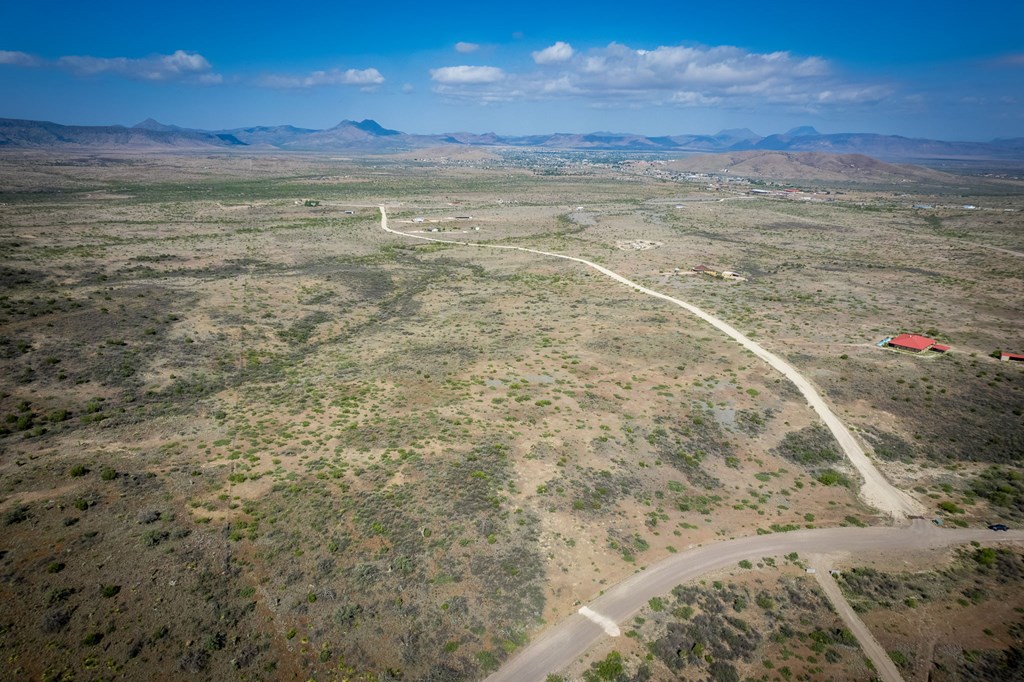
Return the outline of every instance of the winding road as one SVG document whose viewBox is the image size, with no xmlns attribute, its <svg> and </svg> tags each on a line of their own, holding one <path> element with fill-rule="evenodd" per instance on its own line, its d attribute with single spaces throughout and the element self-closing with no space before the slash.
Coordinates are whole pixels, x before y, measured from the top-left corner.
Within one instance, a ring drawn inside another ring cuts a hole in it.
<svg viewBox="0 0 1024 682">
<path fill-rule="evenodd" d="M 585 607 L 586 612 L 572 615 L 545 632 L 488 678 L 486 682 L 542 682 L 549 673 L 563 669 L 580 657 L 601 637 L 609 635 L 606 622 L 619 623 L 627 621 L 653 597 L 667 594 L 676 586 L 718 569 L 736 565 L 742 560 L 756 561 L 764 557 L 782 556 L 789 553 L 808 554 L 843 552 L 891 551 L 898 552 L 950 546 L 976 541 L 1006 541 L 1018 544 L 1024 543 L 1024 531 L 1017 530 L 997 534 L 985 529 L 941 530 L 925 520 L 914 520 L 911 525 L 898 528 L 890 527 L 818 529 L 749 537 L 718 543 L 673 555 L 615 585 Z"/>
<path fill-rule="evenodd" d="M 779 372 L 794 384 L 836 439 L 846 456 L 864 479 L 859 494 L 864 502 L 897 520 L 923 512 L 913 498 L 891 485 L 874 465 L 849 431 L 808 380 L 786 361 L 761 346 L 724 321 L 689 303 L 638 284 L 607 268 L 582 258 L 522 247 L 440 239 L 401 232 L 389 228 L 386 206 L 380 205 L 381 227 L 384 231 L 400 236 L 431 242 L 482 248 L 513 250 L 566 260 L 582 264 L 599 272 L 610 278 L 644 294 L 667 301 L 680 307 L 711 325 L 731 338 Z"/>
<path fill-rule="evenodd" d="M 1024 531 L 1011 531 L 996 537 L 988 530 L 941 530 L 922 518 L 901 527 L 844 528 L 808 530 L 735 539 L 673 555 L 611 587 L 592 602 L 541 635 L 489 677 L 486 682 L 528 682 L 544 680 L 549 673 L 563 669 L 585 653 L 602 636 L 620 636 L 619 625 L 639 611 L 653 597 L 668 593 L 676 586 L 722 568 L 738 565 L 738 561 L 780 556 L 794 552 L 815 555 L 877 551 L 904 551 L 950 546 L 975 541 L 1007 541 L 1024 545 Z M 809 381 L 786 361 L 756 343 L 729 324 L 691 304 L 643 286 L 587 259 L 523 247 L 440 239 L 390 230 L 385 206 L 379 206 L 382 230 L 406 238 L 453 245 L 518 251 L 580 263 L 639 292 L 677 305 L 727 335 L 791 381 L 826 425 L 864 481 L 859 493 L 864 502 L 891 516 L 894 521 L 905 520 L 923 510 L 914 499 L 889 483 Z M 842 619 L 849 625 L 885 682 L 898 682 L 902 679 L 892 661 L 845 601 L 836 583 L 822 565 L 817 578 Z"/>
</svg>

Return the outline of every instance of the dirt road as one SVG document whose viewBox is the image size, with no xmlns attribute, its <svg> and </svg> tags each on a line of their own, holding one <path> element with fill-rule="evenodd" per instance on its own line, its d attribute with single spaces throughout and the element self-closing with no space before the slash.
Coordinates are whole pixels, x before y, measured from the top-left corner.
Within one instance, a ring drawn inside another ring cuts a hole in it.
<svg viewBox="0 0 1024 682">
<path fill-rule="evenodd" d="M 962 544 L 972 541 L 1007 542 L 1024 545 L 1024 531 L 997 533 L 984 529 L 954 530 L 938 529 L 922 519 L 906 527 L 846 528 L 810 530 L 750 537 L 723 542 L 674 555 L 636 574 L 611 588 L 585 607 L 586 613 L 572 615 L 544 633 L 488 678 L 486 682 L 538 682 L 544 680 L 548 674 L 563 669 L 582 655 L 600 638 L 608 633 L 607 623 L 623 623 L 632 617 L 653 597 L 669 593 L 676 585 L 690 581 L 714 570 L 736 565 L 743 559 L 755 561 L 763 557 L 780 556 L 793 552 L 806 555 L 814 553 L 884 551 L 900 552 Z"/>
<path fill-rule="evenodd" d="M 816 569 L 815 578 L 839 616 L 859 642 L 866 656 L 871 660 L 880 679 L 884 682 L 904 682 L 896 665 L 862 620 L 856 614 L 842 593 L 834 578 L 829 571 L 829 565 L 819 556 L 809 562 Z"/>
<path fill-rule="evenodd" d="M 389 228 L 385 205 L 380 207 L 382 229 L 399 236 L 433 242 L 484 248 L 514 250 L 576 262 L 596 270 L 612 279 L 647 295 L 667 301 L 680 307 L 710 324 L 736 341 L 790 380 L 802 394 L 836 439 L 849 460 L 865 480 L 858 493 L 865 503 L 897 519 L 921 513 L 921 509 L 913 498 L 891 485 L 874 465 L 851 434 L 806 378 L 787 362 L 764 348 L 727 323 L 684 301 L 642 286 L 600 265 L 581 258 L 521 247 L 438 239 L 396 231 Z"/>
</svg>

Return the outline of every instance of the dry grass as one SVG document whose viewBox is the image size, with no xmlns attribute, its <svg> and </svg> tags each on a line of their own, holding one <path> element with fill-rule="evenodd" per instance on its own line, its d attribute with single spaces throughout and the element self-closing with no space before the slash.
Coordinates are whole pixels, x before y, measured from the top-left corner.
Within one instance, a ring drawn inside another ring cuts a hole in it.
<svg viewBox="0 0 1024 682">
<path fill-rule="evenodd" d="M 957 211 L 942 212 L 938 226 L 878 193 L 821 206 L 780 201 L 675 202 L 682 196 L 719 197 L 700 188 L 621 175 L 616 166 L 485 159 L 447 163 L 269 154 L 252 156 L 0 156 L 0 369 L 5 377 L 0 402 L 0 508 L 5 516 L 0 647 L 18 677 L 109 668 L 129 680 L 149 677 L 154 668 L 226 679 L 327 678 L 352 674 L 480 678 L 532 635 L 627 575 L 677 549 L 719 538 L 874 520 L 846 486 L 821 484 L 821 467 L 786 455 L 787 435 L 814 432 L 811 414 L 797 393 L 749 356 L 688 317 L 576 266 L 523 254 L 404 242 L 379 230 L 376 204 L 388 202 L 394 227 L 421 216 L 466 239 L 513 243 L 587 257 L 645 284 L 709 308 L 805 369 L 849 421 L 892 453 L 890 474 L 906 486 L 963 505 L 971 522 L 990 513 L 968 487 L 986 461 L 1019 465 L 1021 369 L 987 361 L 988 347 L 1020 335 L 1019 258 L 974 243 L 1021 250 L 1018 213 L 975 213 L 983 227 L 965 235 Z M 879 352 L 870 344 L 897 329 L 927 332 L 934 327 L 956 353 L 931 361 Z M 671 274 L 699 263 L 743 272 L 747 283 Z M 633 242 L 660 242 L 656 250 L 619 249 Z M 108 598 L 98 585 L 121 587 Z"/>
</svg>

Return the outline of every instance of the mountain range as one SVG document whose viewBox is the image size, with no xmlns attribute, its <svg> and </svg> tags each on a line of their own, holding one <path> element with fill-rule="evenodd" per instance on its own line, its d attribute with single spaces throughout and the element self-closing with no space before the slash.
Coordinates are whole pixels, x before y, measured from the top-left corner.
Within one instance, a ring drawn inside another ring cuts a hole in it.
<svg viewBox="0 0 1024 682">
<path fill-rule="evenodd" d="M 0 118 L 0 149 L 80 147 L 143 149 L 172 149 L 211 148 L 328 152 L 392 153 L 442 146 L 534 148 L 532 149 L 686 153 L 719 153 L 749 151 L 798 151 L 865 154 L 876 158 L 898 161 L 926 159 L 1024 159 L 1024 138 L 999 139 L 988 142 L 945 141 L 866 133 L 823 134 L 806 125 L 778 134 L 761 136 L 748 129 L 728 129 L 713 135 L 683 135 L 649 136 L 626 133 L 596 132 L 584 134 L 564 133 L 516 136 L 459 132 L 430 135 L 410 134 L 384 127 L 369 118 L 361 121 L 344 120 L 332 128 L 320 130 L 283 125 L 249 127 L 210 131 L 184 128 L 148 119 L 132 127 L 62 125 L 50 122 Z"/>
</svg>

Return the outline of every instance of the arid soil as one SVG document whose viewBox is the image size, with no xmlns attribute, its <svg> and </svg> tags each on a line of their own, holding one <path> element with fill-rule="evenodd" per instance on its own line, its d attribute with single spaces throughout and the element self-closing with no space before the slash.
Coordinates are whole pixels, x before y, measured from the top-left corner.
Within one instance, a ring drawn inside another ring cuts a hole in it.
<svg viewBox="0 0 1024 682">
<path fill-rule="evenodd" d="M 688 313 L 620 286 L 583 266 L 524 254 L 409 242 L 380 231 L 378 204 L 406 229 L 420 216 L 446 234 L 575 255 L 711 311 L 796 367 L 812 382 L 892 481 L 947 524 L 1024 519 L 1019 453 L 1024 451 L 1024 368 L 987 357 L 994 350 L 1024 351 L 1020 258 L 1004 251 L 1024 251 L 1020 195 L 968 178 L 944 195 L 848 188 L 821 201 L 750 197 L 745 190 L 645 177 L 611 163 L 495 158 L 342 160 L 316 155 L 0 155 L 0 419 L 0 600 L 0 643 L 9 679 L 149 679 L 157 669 L 170 679 L 481 679 L 530 638 L 640 567 L 693 544 L 802 527 L 885 523 L 856 496 L 859 480 L 795 387 Z M 948 356 L 928 360 L 881 351 L 873 343 L 900 330 L 929 334 L 954 348 Z M 740 272 L 743 282 L 674 274 L 698 264 Z M 829 674 L 856 679 L 860 659 L 838 649 Z"/>
</svg>

